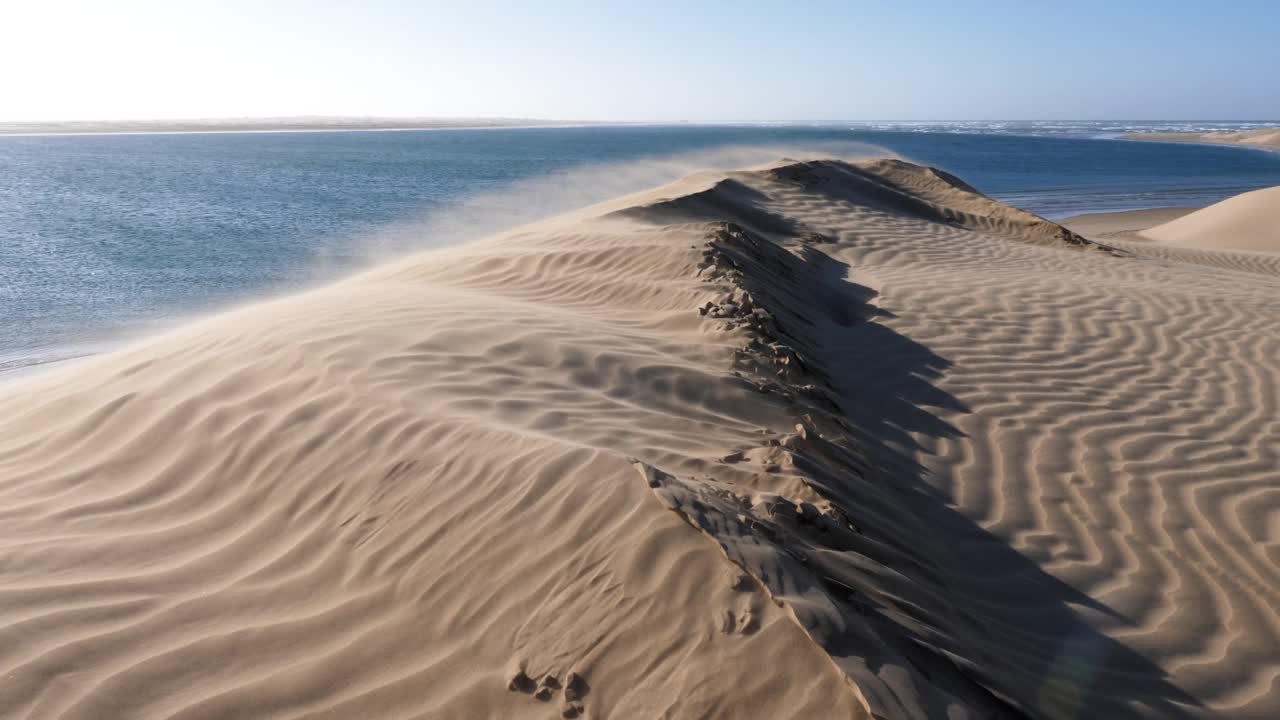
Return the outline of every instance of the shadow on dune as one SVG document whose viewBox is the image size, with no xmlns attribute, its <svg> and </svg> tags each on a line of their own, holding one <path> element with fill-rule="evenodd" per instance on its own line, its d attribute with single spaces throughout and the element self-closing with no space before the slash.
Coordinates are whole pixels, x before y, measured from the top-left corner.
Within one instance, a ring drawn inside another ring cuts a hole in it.
<svg viewBox="0 0 1280 720">
<path fill-rule="evenodd" d="M 950 498 L 931 483 L 919 456 L 930 451 L 915 438 L 930 438 L 932 446 L 964 435 L 936 411 L 970 412 L 963 403 L 934 384 L 952 362 L 876 320 L 886 314 L 874 306 L 875 290 L 848 281 L 850 268 L 810 244 L 798 251 L 805 276 L 823 281 L 796 285 L 803 296 L 772 310 L 821 377 L 844 419 L 849 448 L 871 467 L 879 498 L 868 497 L 866 478 L 832 472 L 831 462 L 811 462 L 805 469 L 824 479 L 824 494 L 847 513 L 862 530 L 920 563 L 892 568 L 911 577 L 908 593 L 862 594 L 880 622 L 941 663 L 908 659 L 932 683 L 938 670 L 957 672 L 1003 699 L 1010 714 L 1053 718 L 1192 717 L 1200 703 L 1170 683 L 1166 673 L 1151 661 L 1096 629 L 1077 612 L 1078 607 L 1117 626 L 1130 622 L 1111 609 L 1043 571 L 1040 566 L 954 508 Z M 754 295 L 781 299 L 769 280 L 744 273 L 742 285 Z M 809 457 L 832 457 L 837 451 L 818 448 Z M 859 647 L 828 647 L 828 651 L 858 653 Z M 819 312 L 799 312 L 818 304 Z"/>
<path fill-rule="evenodd" d="M 704 260 L 708 279 L 738 287 L 713 314 L 756 333 L 739 361 L 759 389 L 777 395 L 802 421 L 796 435 L 780 440 L 807 484 L 833 505 L 831 510 L 768 501 L 766 507 L 718 504 L 723 493 L 687 482 L 665 492 L 668 503 L 694 525 L 716 538 L 731 559 L 748 569 L 778 598 L 791 604 L 798 621 L 857 685 L 875 713 L 885 717 L 1183 718 L 1208 715 L 1199 702 L 1172 684 L 1163 668 L 1099 630 L 1099 624 L 1123 629 L 1134 622 L 1057 578 L 959 510 L 920 460 L 965 440 L 962 432 L 943 417 L 971 410 L 936 384 L 952 362 L 880 321 L 888 314 L 876 306 L 876 290 L 849 281 L 851 268 L 821 250 L 828 239 L 784 213 L 759 186 L 799 189 L 798 204 L 814 197 L 945 227 L 959 225 L 1053 245 L 1080 246 L 1071 233 L 1048 221 L 989 200 L 948 174 L 894 161 L 877 161 L 864 165 L 818 162 L 777 166 L 748 182 L 728 176 L 697 192 L 618 212 L 619 216 L 659 224 L 719 222 Z"/>
</svg>

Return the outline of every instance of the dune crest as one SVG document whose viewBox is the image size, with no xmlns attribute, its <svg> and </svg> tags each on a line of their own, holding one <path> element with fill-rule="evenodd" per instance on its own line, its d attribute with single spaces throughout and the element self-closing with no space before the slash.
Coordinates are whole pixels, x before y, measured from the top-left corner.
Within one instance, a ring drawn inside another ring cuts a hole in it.
<svg viewBox="0 0 1280 720">
<path fill-rule="evenodd" d="M 218 316 L 126 350 L 4 387 L 0 433 L 0 706 L 26 718 L 591 717 L 1267 717 L 1275 714 L 1278 629 L 1274 471 L 1279 454 L 1276 278 L 1134 255 L 991 200 L 947 173 L 894 160 L 782 162 L 749 171 L 706 174 L 463 246 L 410 257 L 320 290 Z"/>
</svg>

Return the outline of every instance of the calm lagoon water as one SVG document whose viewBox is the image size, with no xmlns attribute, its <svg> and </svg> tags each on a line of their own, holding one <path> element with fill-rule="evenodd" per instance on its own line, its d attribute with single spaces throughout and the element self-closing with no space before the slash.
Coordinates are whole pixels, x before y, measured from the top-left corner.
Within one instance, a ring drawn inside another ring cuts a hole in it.
<svg viewBox="0 0 1280 720">
<path fill-rule="evenodd" d="M 157 328 L 185 315 L 292 288 L 361 267 L 384 244 L 429 246 L 435 238 L 420 229 L 462 204 L 524 186 L 524 201 L 535 195 L 527 188 L 540 177 L 560 191 L 541 195 L 540 213 L 603 198 L 592 194 L 640 188 L 664 177 L 641 170 L 671 156 L 739 146 L 856 147 L 854 143 L 871 145 L 951 171 L 991 196 L 1053 218 L 1090 211 L 1207 204 L 1243 191 L 1280 184 L 1280 153 L 1217 146 L 1123 142 L 1103 135 L 1164 124 L 1001 124 L 823 127 L 651 126 L 417 131 L 0 137 L 0 372 L 70 357 L 105 348 L 119 337 Z M 630 170 L 615 184 L 593 182 L 590 168 L 621 162 Z M 562 187 L 579 179 L 575 194 Z"/>
</svg>

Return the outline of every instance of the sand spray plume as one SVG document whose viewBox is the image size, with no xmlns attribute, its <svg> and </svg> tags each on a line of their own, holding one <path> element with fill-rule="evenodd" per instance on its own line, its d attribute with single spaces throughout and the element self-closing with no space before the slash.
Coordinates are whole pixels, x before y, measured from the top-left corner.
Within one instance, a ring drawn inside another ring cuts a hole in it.
<svg viewBox="0 0 1280 720">
<path fill-rule="evenodd" d="M 494 191 L 463 198 L 449 206 L 383 227 L 346 247 L 351 254 L 340 261 L 324 255 L 317 255 L 317 280 L 329 279 L 351 267 L 352 260 L 362 258 L 370 265 L 418 250 L 438 248 L 484 237 L 518 226 L 672 182 L 699 172 L 743 169 L 784 158 L 807 159 L 823 157 L 847 160 L 875 157 L 899 157 L 895 153 L 875 145 L 850 141 L 824 143 L 739 145 L 665 155 L 652 155 L 625 161 L 588 164 L 521 180 Z"/>
<path fill-rule="evenodd" d="M 670 154 L 655 154 L 623 161 L 586 164 L 516 181 L 491 191 L 462 197 L 452 203 L 396 221 L 365 234 L 355 234 L 344 240 L 316 242 L 311 258 L 299 258 L 301 268 L 288 280 L 252 290 L 237 298 L 208 305 L 171 308 L 163 319 L 150 319 L 138 326 L 111 329 L 55 356 L 52 362 L 98 353 L 178 328 L 200 318 L 314 289 L 379 264 L 418 251 L 440 248 L 478 239 L 533 222 L 669 183 L 698 172 L 742 169 L 784 158 L 802 159 L 819 157 L 847 159 L 894 156 L 893 152 L 862 142 L 793 143 L 737 145 Z M 5 371 L 5 360 L 0 357 L 0 372 Z"/>
</svg>

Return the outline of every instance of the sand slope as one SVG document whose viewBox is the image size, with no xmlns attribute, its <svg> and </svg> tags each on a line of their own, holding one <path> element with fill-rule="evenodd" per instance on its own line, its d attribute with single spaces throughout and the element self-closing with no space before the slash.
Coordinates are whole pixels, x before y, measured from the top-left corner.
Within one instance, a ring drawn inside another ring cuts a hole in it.
<svg viewBox="0 0 1280 720">
<path fill-rule="evenodd" d="M 502 717 L 703 718 L 1274 717 L 1280 710 L 1280 506 L 1274 474 L 1280 461 L 1280 294 L 1276 277 L 1113 249 L 981 196 L 948 174 L 895 161 L 822 161 L 704 175 L 470 245 L 409 258 L 325 289 L 227 314 L 118 353 L 0 388 L 0 705 L 14 718 Z"/>
<path fill-rule="evenodd" d="M 1223 249 L 1280 252 L 1280 186 L 1240 194 L 1195 212 L 1142 231 L 1143 236 L 1175 245 L 1215 250 Z"/>
</svg>

